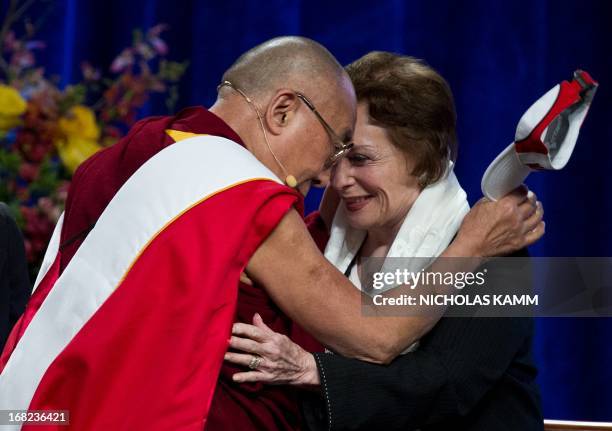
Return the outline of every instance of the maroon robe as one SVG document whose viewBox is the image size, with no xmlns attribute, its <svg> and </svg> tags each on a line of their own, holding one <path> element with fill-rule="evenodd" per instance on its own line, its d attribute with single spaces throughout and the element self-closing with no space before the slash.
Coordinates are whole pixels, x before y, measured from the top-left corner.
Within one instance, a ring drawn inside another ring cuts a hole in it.
<svg viewBox="0 0 612 431">
<path fill-rule="evenodd" d="M 225 363 L 222 367 L 218 384 L 210 410 L 206 430 L 221 431 L 266 430 L 299 430 L 301 421 L 299 402 L 300 390 L 289 386 L 277 386 L 260 383 L 236 383 L 232 381 L 232 374 L 244 371 L 243 367 Z M 266 324 L 274 331 L 288 336 L 308 351 L 314 352 L 323 351 L 324 347 L 298 325 L 290 320 L 272 301 L 263 288 L 256 284 L 250 285 L 240 282 L 238 297 L 236 322 L 251 323 L 254 314 L 259 313 Z M 306 218 L 308 229 L 322 251 L 328 239 L 327 232 L 317 212 Z"/>
</svg>

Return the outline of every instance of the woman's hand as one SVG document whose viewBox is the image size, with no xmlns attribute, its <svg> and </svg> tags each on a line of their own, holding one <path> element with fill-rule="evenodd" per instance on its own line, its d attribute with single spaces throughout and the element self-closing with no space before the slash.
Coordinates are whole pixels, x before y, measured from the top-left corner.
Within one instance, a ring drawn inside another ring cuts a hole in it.
<svg viewBox="0 0 612 431">
<path fill-rule="evenodd" d="M 313 355 L 303 349 L 284 335 L 274 332 L 264 323 L 260 315 L 256 313 L 253 317 L 253 325 L 238 323 L 234 323 L 230 344 L 230 348 L 247 353 L 226 352 L 225 359 L 229 362 L 251 368 L 251 371 L 233 374 L 233 381 L 238 382 L 262 382 L 270 384 L 286 384 L 298 386 L 316 386 L 320 385 L 319 375 Z"/>
<path fill-rule="evenodd" d="M 461 242 L 463 245 L 467 245 L 472 255 L 485 257 L 496 256 L 502 256 L 530 245 L 537 241 L 545 233 L 545 225 L 543 221 L 544 210 L 536 195 L 529 191 L 525 186 L 521 186 L 496 202 L 492 202 L 485 198 L 480 200 L 465 217 L 455 240 L 455 245 Z"/>
</svg>

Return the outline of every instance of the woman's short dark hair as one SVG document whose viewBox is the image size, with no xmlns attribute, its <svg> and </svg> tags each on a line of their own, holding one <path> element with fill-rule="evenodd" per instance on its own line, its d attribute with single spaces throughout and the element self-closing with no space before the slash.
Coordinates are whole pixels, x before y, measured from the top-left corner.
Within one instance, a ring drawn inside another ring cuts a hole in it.
<svg viewBox="0 0 612 431">
<path fill-rule="evenodd" d="M 345 67 L 355 87 L 358 102 L 368 102 L 370 119 L 373 123 L 386 128 L 394 145 L 414 159 L 416 164 L 412 174 L 419 178 L 419 183 L 424 187 L 437 181 L 445 174 L 449 160 L 455 160 L 457 148 L 456 129 L 456 114 L 452 94 L 448 83 L 434 70 L 422 61 L 416 58 L 385 52 L 373 51 Z"/>
</svg>

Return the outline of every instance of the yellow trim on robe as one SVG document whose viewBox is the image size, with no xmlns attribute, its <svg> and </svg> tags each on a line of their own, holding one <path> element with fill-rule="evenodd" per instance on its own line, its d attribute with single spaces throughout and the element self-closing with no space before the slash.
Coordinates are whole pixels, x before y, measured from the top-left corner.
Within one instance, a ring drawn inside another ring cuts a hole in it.
<svg viewBox="0 0 612 431">
<path fill-rule="evenodd" d="M 123 273 L 121 278 L 118 283 L 114 287 L 115 291 L 124 281 L 140 257 L 147 249 L 152 242 L 165 230 L 183 215 L 193 208 L 201 204 L 207 200 L 223 192 L 244 184 L 256 181 L 274 181 L 269 178 L 261 177 L 255 177 L 230 184 L 217 190 L 202 198 L 201 199 L 185 208 L 170 220 L 154 234 L 140 250 L 136 256 L 131 262 L 127 269 Z M 249 284 L 250 279 L 245 274 L 245 278 L 240 277 L 241 281 Z"/>
<path fill-rule="evenodd" d="M 171 129 L 166 129 L 165 132 L 168 135 L 176 142 L 182 141 L 182 140 L 190 138 L 197 136 L 205 136 L 205 134 L 199 134 Z"/>
</svg>

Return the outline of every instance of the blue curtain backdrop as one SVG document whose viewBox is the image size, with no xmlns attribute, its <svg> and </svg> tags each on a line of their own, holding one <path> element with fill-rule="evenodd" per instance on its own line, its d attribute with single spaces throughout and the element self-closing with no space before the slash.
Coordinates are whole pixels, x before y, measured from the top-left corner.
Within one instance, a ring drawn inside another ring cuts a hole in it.
<svg viewBox="0 0 612 431">
<path fill-rule="evenodd" d="M 457 172 L 473 203 L 480 197 L 480 177 L 488 164 L 513 138 L 515 126 L 523 111 L 548 89 L 582 67 L 602 83 L 571 161 L 562 172 L 533 174 L 527 182 L 545 204 L 547 235 L 531 252 L 541 256 L 612 256 L 612 191 L 611 165 L 612 137 L 612 2 L 603 1 L 570 1 L 522 0 L 501 2 L 486 0 L 461 2 L 448 0 L 310 1 L 285 0 L 249 1 L 115 0 L 93 1 L 58 0 L 47 15 L 39 36 L 48 42 L 48 48 L 38 57 L 47 70 L 58 75 L 64 84 L 80 78 L 79 63 L 86 59 L 99 66 L 107 66 L 122 47 L 130 42 L 132 29 L 162 22 L 171 25 L 165 36 L 171 46 L 171 59 L 191 61 L 182 85 L 179 107 L 198 104 L 209 106 L 215 99 L 215 87 L 222 73 L 240 53 L 275 35 L 306 35 L 326 45 L 344 65 L 371 50 L 388 50 L 424 58 L 447 78 L 455 94 L 459 121 L 460 148 Z M 612 319 L 539 319 L 535 345 L 545 416 L 563 419 L 612 420 Z M 154 100 L 145 107 L 143 115 L 164 113 L 162 100 Z M 308 200 L 309 210 L 316 207 L 320 194 L 312 192 Z M 8 0 L 0 0 L 4 10 Z M 44 6 L 34 12 L 42 14 Z"/>
</svg>

